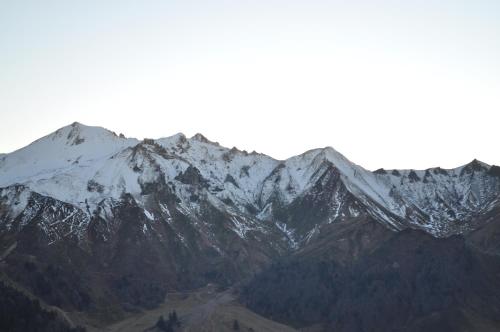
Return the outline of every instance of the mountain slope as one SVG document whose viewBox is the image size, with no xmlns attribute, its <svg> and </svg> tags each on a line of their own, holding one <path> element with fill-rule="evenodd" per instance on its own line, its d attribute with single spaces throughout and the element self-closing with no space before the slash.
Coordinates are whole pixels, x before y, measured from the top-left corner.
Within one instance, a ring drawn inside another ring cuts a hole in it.
<svg viewBox="0 0 500 332">
<path fill-rule="evenodd" d="M 395 229 L 410 227 L 420 228 L 438 237 L 470 231 L 474 227 L 473 220 L 499 206 L 500 178 L 497 168 L 477 161 L 452 170 L 436 168 L 423 171 L 379 171 L 372 173 L 352 163 L 332 148 L 316 149 L 284 161 L 278 161 L 260 154 L 224 148 L 198 134 L 189 139 L 181 134 L 156 140 L 139 141 L 125 138 L 102 128 L 86 126 L 74 123 L 0 159 L 0 188 L 20 183 L 32 191 L 72 204 L 91 214 L 103 200 L 119 200 L 123 193 L 131 194 L 137 202 L 142 202 L 143 187 L 150 183 L 163 182 L 181 187 L 188 185 L 208 192 L 212 198 L 244 214 L 255 216 L 262 220 L 276 220 L 273 210 L 289 206 L 311 193 L 329 167 L 338 171 L 338 182 L 380 221 Z M 177 188 L 175 193 L 188 206 L 191 201 L 191 194 Z M 330 222 L 340 215 L 333 211 Z"/>
<path fill-rule="evenodd" d="M 2 269 L 9 277 L 49 303 L 70 310 L 84 311 L 108 320 L 120 319 L 124 311 L 152 307 L 160 303 L 166 291 L 199 287 L 209 283 L 231 285 L 252 277 L 281 257 L 295 253 L 307 257 L 313 253 L 333 260 L 340 265 L 370 254 L 399 232 L 408 229 L 421 230 L 437 238 L 445 238 L 459 234 L 470 236 L 469 244 L 497 255 L 496 237 L 488 237 L 486 230 L 494 228 L 500 208 L 500 168 L 476 161 L 453 170 L 433 169 L 422 171 L 400 170 L 370 172 L 353 163 L 332 148 L 315 149 L 285 160 L 276 160 L 266 155 L 225 148 L 199 134 L 187 139 L 182 133 L 164 138 L 139 140 L 118 135 L 106 129 L 73 123 L 15 152 L 0 156 L 0 242 Z"/>
<path fill-rule="evenodd" d="M 325 331 L 376 331 L 380 330 L 399 331 L 465 331 L 500 330 L 500 300 L 498 276 L 500 272 L 500 257 L 488 255 L 466 245 L 463 238 L 456 236 L 438 240 L 420 231 L 410 230 L 395 233 L 375 227 L 372 221 L 364 220 L 355 226 L 351 223 L 329 233 L 323 241 L 308 245 L 291 256 L 277 262 L 251 280 L 242 290 L 241 299 L 253 310 L 262 315 L 301 327 L 320 324 Z M 346 246 L 347 241 L 359 246 Z"/>
<path fill-rule="evenodd" d="M 70 332 L 83 332 L 85 329 L 78 327 L 73 327 L 55 312 L 42 306 L 39 301 L 31 298 L 26 294 L 5 283 L 0 280 L 0 329 L 3 331 L 19 332 L 32 331 Z"/>
</svg>

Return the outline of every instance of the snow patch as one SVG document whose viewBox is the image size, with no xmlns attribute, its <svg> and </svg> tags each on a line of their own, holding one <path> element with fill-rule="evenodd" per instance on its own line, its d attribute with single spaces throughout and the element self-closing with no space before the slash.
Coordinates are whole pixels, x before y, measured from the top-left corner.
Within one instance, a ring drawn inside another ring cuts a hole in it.
<svg viewBox="0 0 500 332">
<path fill-rule="evenodd" d="M 275 224 L 280 231 L 284 234 L 288 241 L 292 249 L 297 249 L 299 244 L 298 245 L 298 241 L 296 241 L 294 233 L 296 232 L 292 229 L 289 229 L 285 223 L 277 222 Z"/>
<path fill-rule="evenodd" d="M 154 215 L 154 214 L 145 209 L 143 210 L 145 215 L 149 220 L 153 221 L 155 220 Z"/>
</svg>

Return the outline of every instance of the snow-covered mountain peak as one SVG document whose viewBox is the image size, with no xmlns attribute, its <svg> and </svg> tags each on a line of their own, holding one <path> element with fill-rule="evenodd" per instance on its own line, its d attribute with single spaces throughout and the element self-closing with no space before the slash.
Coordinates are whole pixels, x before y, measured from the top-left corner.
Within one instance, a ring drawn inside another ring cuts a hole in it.
<svg viewBox="0 0 500 332">
<path fill-rule="evenodd" d="M 27 181 L 51 178 L 55 174 L 74 167 L 87 167 L 95 161 L 108 157 L 128 147 L 136 145 L 139 141 L 137 139 L 121 137 L 104 128 L 87 126 L 76 122 L 70 125 L 63 127 L 48 135 L 37 140 L 25 147 L 4 156 L 0 161 L 0 186 L 6 186 L 15 183 L 23 183 Z"/>
<path fill-rule="evenodd" d="M 327 159 L 333 163 L 344 163 L 348 162 L 348 163 L 352 164 L 346 157 L 332 147 L 330 146 L 329 146 L 322 149 L 322 152 Z"/>
<path fill-rule="evenodd" d="M 310 150 L 281 162 L 277 166 L 269 176 L 263 186 L 261 201 L 267 201 L 277 196 L 283 203 L 288 204 L 310 188 L 314 186 L 323 173 L 334 168 L 341 176 L 346 185 L 350 185 L 361 184 L 365 186 L 366 182 L 364 174 L 368 172 L 348 160 L 341 154 L 331 147 L 315 149 Z"/>
<path fill-rule="evenodd" d="M 84 125 L 78 122 L 74 122 L 55 131 L 47 136 L 40 139 L 41 140 L 48 138 L 54 141 L 58 141 L 63 144 L 73 146 L 80 145 L 86 142 L 91 143 L 102 143 L 108 141 L 124 141 L 128 140 L 137 141 L 136 139 L 126 139 L 124 135 L 118 136 L 116 133 L 102 127 Z"/>
<path fill-rule="evenodd" d="M 154 140 L 156 143 L 165 148 L 168 150 L 172 150 L 174 151 L 178 149 L 187 150 L 185 149 L 189 148 L 189 143 L 187 137 L 182 133 L 177 133 L 177 134 L 170 136 L 164 137 L 157 139 Z"/>
<path fill-rule="evenodd" d="M 461 172 L 464 173 L 469 173 L 476 172 L 487 171 L 489 170 L 491 166 L 483 162 L 476 159 L 473 159 L 472 161 L 461 167 L 460 168 Z"/>
<path fill-rule="evenodd" d="M 187 138 L 182 132 L 169 137 L 139 140 L 125 137 L 103 128 L 87 126 L 75 122 L 52 133 L 15 152 L 0 157 L 0 188 L 21 184 L 30 190 L 87 209 L 94 207 L 109 198 L 117 200 L 129 193 L 142 205 L 147 199 L 143 191 L 153 185 L 168 186 L 188 206 L 195 192 L 202 193 L 246 214 L 257 214 L 268 220 L 273 218 L 273 211 L 306 197 L 315 197 L 319 190 L 333 190 L 334 186 L 322 186 L 333 178 L 336 184 L 336 217 L 339 211 L 340 197 L 348 193 L 357 199 L 358 204 L 363 204 L 374 217 L 400 228 L 403 219 L 430 229 L 433 234 L 447 234 L 448 230 L 438 226 L 441 222 L 452 223 L 458 219 L 473 218 L 475 214 L 493 208 L 500 198 L 500 168 L 475 160 L 463 166 L 449 170 L 438 168 L 423 170 L 379 170 L 371 172 L 353 163 L 332 147 L 315 149 L 281 161 L 263 154 L 251 153 L 234 148 L 223 147 L 200 134 Z"/>
<path fill-rule="evenodd" d="M 363 170 L 363 168 L 353 163 L 340 153 L 332 147 L 329 146 L 324 148 L 311 149 L 299 155 L 289 158 L 283 162 L 288 165 L 293 165 L 298 168 L 303 169 L 307 167 L 311 168 L 316 168 L 325 162 L 331 163 L 334 167 L 338 168 L 340 172 L 347 171 L 357 168 Z"/>
<path fill-rule="evenodd" d="M 181 132 L 180 132 L 173 135 L 157 139 L 156 141 L 166 141 L 176 143 L 181 143 L 187 141 L 187 138 L 185 134 Z"/>
<path fill-rule="evenodd" d="M 210 144 L 214 145 L 219 146 L 219 144 L 218 142 L 214 142 L 208 139 L 203 135 L 201 133 L 197 133 L 191 137 L 190 140 L 193 141 L 198 141 L 203 143 Z"/>
</svg>

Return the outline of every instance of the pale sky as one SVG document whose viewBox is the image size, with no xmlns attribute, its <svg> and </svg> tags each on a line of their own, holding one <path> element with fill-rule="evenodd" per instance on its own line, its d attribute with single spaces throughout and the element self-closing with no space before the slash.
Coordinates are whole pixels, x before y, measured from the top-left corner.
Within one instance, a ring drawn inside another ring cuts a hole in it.
<svg viewBox="0 0 500 332">
<path fill-rule="evenodd" d="M 158 138 L 182 132 L 189 136 L 199 132 L 225 146 L 261 152 L 282 160 L 315 147 L 332 146 L 352 161 L 367 168 L 401 168 L 456 167 L 476 158 L 491 164 L 500 164 L 500 1 L 471 0 L 467 1 L 315 1 L 258 1 L 90 1 L 46 1 L 0 0 L 0 152 L 9 152 L 74 121 L 100 126 L 138 138 Z"/>
</svg>

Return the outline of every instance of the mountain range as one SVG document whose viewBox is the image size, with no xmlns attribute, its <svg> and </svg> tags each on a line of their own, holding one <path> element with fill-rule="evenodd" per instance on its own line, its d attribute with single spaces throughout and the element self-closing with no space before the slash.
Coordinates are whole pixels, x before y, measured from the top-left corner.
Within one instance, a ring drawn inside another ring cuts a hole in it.
<svg viewBox="0 0 500 332">
<path fill-rule="evenodd" d="M 277 160 L 264 154 L 223 147 L 199 134 L 189 138 L 182 134 L 163 138 L 138 140 L 98 127 L 91 127 L 74 122 L 16 151 L 0 155 L 0 270 L 5 284 L 66 312 L 83 314 L 98 325 L 120 320 L 130 312 L 153 308 L 163 302 L 166 293 L 197 288 L 212 283 L 236 290 L 240 302 L 259 314 L 296 327 L 339 331 L 402 330 L 499 330 L 500 286 L 500 168 L 477 160 L 453 169 L 432 168 L 424 170 L 378 170 L 373 172 L 353 163 L 331 147 L 311 150 L 285 160 Z"/>
</svg>

